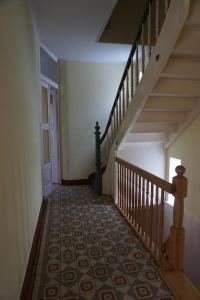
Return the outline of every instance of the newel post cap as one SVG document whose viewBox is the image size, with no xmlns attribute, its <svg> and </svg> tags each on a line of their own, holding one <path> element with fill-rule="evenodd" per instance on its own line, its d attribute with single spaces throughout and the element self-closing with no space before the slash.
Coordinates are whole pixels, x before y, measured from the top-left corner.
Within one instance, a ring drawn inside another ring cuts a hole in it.
<svg viewBox="0 0 200 300">
<path fill-rule="evenodd" d="M 175 170 L 176 174 L 179 176 L 183 176 L 185 174 L 186 170 L 186 168 L 184 166 L 180 165 L 176 167 Z"/>
<path fill-rule="evenodd" d="M 97 120 L 95 127 L 95 133 L 96 135 L 100 135 L 100 127 L 98 122 Z"/>
<path fill-rule="evenodd" d="M 187 185 L 188 181 L 184 174 L 186 172 L 186 168 L 184 166 L 180 165 L 175 168 L 175 171 L 177 175 L 174 177 L 173 178 L 172 185 L 173 183 L 173 195 L 176 197 L 181 198 L 185 198 L 187 195 Z"/>
</svg>

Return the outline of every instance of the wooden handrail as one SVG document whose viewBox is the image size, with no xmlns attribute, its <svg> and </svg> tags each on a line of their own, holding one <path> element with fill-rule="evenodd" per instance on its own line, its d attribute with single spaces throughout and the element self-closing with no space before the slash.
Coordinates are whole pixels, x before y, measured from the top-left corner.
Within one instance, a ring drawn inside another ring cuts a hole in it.
<svg viewBox="0 0 200 300">
<path fill-rule="evenodd" d="M 141 35 L 142 31 L 142 24 L 145 23 L 146 19 L 148 15 L 150 4 L 155 0 L 149 0 L 143 16 L 140 23 L 141 24 L 138 31 L 137 35 L 132 45 L 132 47 L 126 64 L 117 92 L 113 105 L 111 110 L 107 124 L 104 132 L 101 138 L 100 143 L 102 144 L 105 138 L 111 124 L 112 117 L 116 106 L 118 101 L 119 95 L 123 87 L 124 82 L 126 78 L 128 71 L 132 61 L 132 58 L 136 50 L 136 43 L 139 39 Z"/>
<path fill-rule="evenodd" d="M 116 157 L 116 162 L 117 162 L 123 165 L 127 168 L 151 182 L 157 186 L 161 188 L 168 193 L 172 194 L 174 191 L 173 185 L 167 181 L 166 181 L 159 177 L 140 168 L 118 157 Z"/>
<path fill-rule="evenodd" d="M 117 170 L 117 177 L 116 202 L 118 208 L 133 228 L 157 261 L 164 269 L 176 271 L 182 271 L 184 266 L 184 251 L 185 231 L 183 227 L 184 203 L 184 199 L 187 194 L 187 178 L 184 177 L 185 169 L 183 166 L 177 166 L 175 170 L 177 174 L 173 179 L 172 183 L 167 182 L 161 178 L 150 173 L 116 156 Z M 163 237 L 164 227 L 165 193 L 172 194 L 175 198 L 173 210 L 173 221 L 170 230 L 169 236 L 164 242 Z"/>
</svg>

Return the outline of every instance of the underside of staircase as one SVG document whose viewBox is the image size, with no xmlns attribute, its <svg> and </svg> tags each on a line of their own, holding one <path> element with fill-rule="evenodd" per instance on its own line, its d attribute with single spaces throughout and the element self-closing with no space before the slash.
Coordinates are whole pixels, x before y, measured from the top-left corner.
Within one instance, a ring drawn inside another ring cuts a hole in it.
<svg viewBox="0 0 200 300">
<path fill-rule="evenodd" d="M 142 20 L 140 30 L 131 50 L 104 133 L 100 138 L 100 128 L 97 121 L 95 129 L 96 141 L 96 172 L 95 176 L 96 192 L 101 194 L 103 185 L 103 194 L 112 195 L 118 208 L 144 242 L 148 249 L 152 247 L 150 242 L 157 233 L 153 224 L 156 217 L 161 216 L 156 222 L 161 222 L 161 243 L 158 261 L 164 271 L 163 275 L 178 299 L 199 299 L 199 293 L 187 279 L 184 274 L 184 245 L 185 233 L 183 225 L 184 208 L 183 201 L 187 196 L 187 179 L 184 175 L 185 171 L 185 166 L 176 167 L 176 174 L 171 183 L 164 180 L 164 176 L 153 174 L 153 170 L 145 170 L 138 166 L 138 162 L 134 163 L 121 156 L 124 144 L 143 145 L 144 143 L 161 144 L 164 158 L 164 152 L 192 122 L 200 114 L 200 0 L 172 0 L 166 10 L 163 25 L 159 28 L 159 1 L 149 1 L 146 14 Z M 174 197 L 173 216 L 169 234 L 163 242 L 164 215 L 166 211 L 167 194 Z M 107 167 L 102 177 L 101 168 L 101 156 Z M 157 237 L 152 251 L 157 255 Z M 140 159 L 144 154 L 151 160 L 148 150 L 140 155 Z M 151 207 L 150 220 L 148 216 L 149 207 Z M 163 264 L 162 257 L 169 263 Z M 134 156 L 133 147 L 129 153 Z M 155 39 L 151 36 L 155 30 Z M 149 225 L 144 230 L 144 223 Z M 144 38 L 147 31 L 148 39 Z M 151 16 L 156 17 L 153 22 Z M 105 156 L 103 152 L 108 152 Z M 183 180 L 180 184 L 181 176 Z"/>
<path fill-rule="evenodd" d="M 165 62 L 159 69 L 156 80 L 149 89 L 147 96 L 144 101 L 142 100 L 140 105 L 134 112 L 134 105 L 130 108 L 134 117 L 130 123 L 127 130 L 124 131 L 124 136 L 122 142 L 134 143 L 149 142 L 163 143 L 166 148 L 175 140 L 200 112 L 200 23 L 199 17 L 200 7 L 200 1 L 191 1 L 188 15 L 172 48 Z M 148 75 L 144 74 L 141 83 L 141 88 L 145 87 L 145 80 L 148 80 L 148 76 L 151 76 L 151 72 L 147 69 Z M 162 52 L 163 45 L 159 43 L 162 39 L 162 32 L 158 45 L 155 54 L 161 56 L 159 49 Z M 168 28 L 168 35 L 171 35 L 170 26 L 166 21 L 166 28 Z M 138 89 L 141 89 L 139 83 Z"/>
</svg>

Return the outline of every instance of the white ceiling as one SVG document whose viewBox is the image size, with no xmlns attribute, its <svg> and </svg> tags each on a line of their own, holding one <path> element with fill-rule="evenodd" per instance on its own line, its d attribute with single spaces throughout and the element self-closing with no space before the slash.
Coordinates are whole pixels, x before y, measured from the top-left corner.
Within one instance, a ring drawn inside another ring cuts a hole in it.
<svg viewBox="0 0 200 300">
<path fill-rule="evenodd" d="M 35 21 L 41 42 L 58 57 L 69 61 L 98 62 L 115 63 L 126 62 L 130 49 L 130 45 L 122 45 L 98 43 L 97 40 L 105 26 L 117 1 L 118 0 L 31 0 L 32 9 Z"/>
</svg>

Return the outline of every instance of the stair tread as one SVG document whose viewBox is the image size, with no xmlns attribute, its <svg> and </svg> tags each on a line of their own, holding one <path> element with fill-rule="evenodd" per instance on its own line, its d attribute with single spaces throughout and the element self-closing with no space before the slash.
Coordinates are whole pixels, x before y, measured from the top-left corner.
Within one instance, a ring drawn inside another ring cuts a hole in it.
<svg viewBox="0 0 200 300">
<path fill-rule="evenodd" d="M 182 74 L 166 73 L 162 73 L 160 76 L 160 78 L 172 79 L 183 80 L 189 80 L 200 81 L 200 75 L 198 76 L 191 75 L 187 74 Z"/>
<path fill-rule="evenodd" d="M 183 50 L 176 49 L 172 52 L 171 57 L 174 58 L 179 58 L 186 59 L 194 61 L 196 60 L 200 61 L 200 53 L 196 51 L 193 51 Z"/>
</svg>

